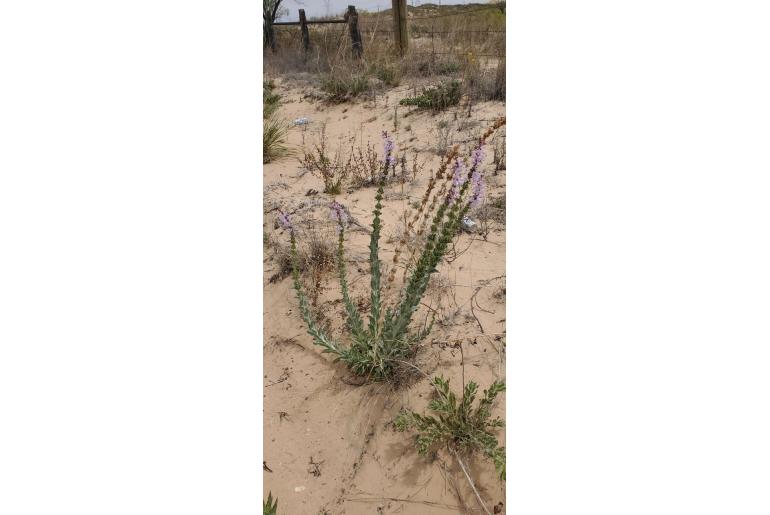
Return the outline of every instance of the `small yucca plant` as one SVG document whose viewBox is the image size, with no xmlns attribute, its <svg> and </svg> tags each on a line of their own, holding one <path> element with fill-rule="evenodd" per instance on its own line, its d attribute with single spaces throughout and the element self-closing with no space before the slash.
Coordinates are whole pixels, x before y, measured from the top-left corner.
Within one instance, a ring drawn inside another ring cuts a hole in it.
<svg viewBox="0 0 770 515">
<path fill-rule="evenodd" d="M 443 444 L 448 446 L 451 451 L 468 454 L 476 451 L 482 453 L 493 461 L 501 479 L 505 479 L 505 448 L 499 446 L 493 431 L 504 426 L 504 422 L 499 418 L 491 418 L 491 408 L 495 399 L 499 393 L 505 390 L 505 384 L 500 381 L 493 382 L 489 389 L 485 390 L 477 406 L 473 406 L 479 386 L 474 382 L 470 382 L 465 386 L 462 397 L 459 401 L 449 387 L 449 381 L 441 377 L 435 377 L 432 382 L 438 395 L 427 407 L 438 416 L 420 415 L 410 410 L 403 410 L 393 423 L 398 431 L 417 430 L 415 441 L 419 454 L 425 455 L 437 446 Z"/>
<path fill-rule="evenodd" d="M 263 502 L 263 515 L 277 515 L 277 499 L 273 500 L 271 491 L 268 496 L 268 499 Z"/>
<path fill-rule="evenodd" d="M 379 246 L 383 192 L 387 174 L 396 161 L 393 140 L 383 132 L 384 146 L 383 169 L 376 194 L 369 251 L 370 275 L 370 312 L 366 321 L 350 297 L 344 255 L 345 233 L 347 214 L 343 206 L 334 201 L 330 206 L 332 215 L 338 225 L 337 264 L 341 292 L 346 314 L 350 342 L 347 346 L 329 336 L 316 323 L 300 281 L 295 230 L 287 214 L 281 213 L 279 220 L 290 233 L 293 262 L 293 279 L 301 314 L 315 343 L 344 363 L 355 373 L 376 381 L 392 379 L 399 367 L 415 356 L 419 342 L 431 331 L 432 323 L 414 332 L 410 327 L 414 315 L 427 288 L 430 277 L 435 272 L 468 211 L 480 202 L 484 189 L 481 167 L 485 138 L 506 122 L 501 118 L 482 137 L 471 154 L 469 168 L 457 157 L 456 150 L 451 152 L 429 184 L 421 206 L 410 223 L 410 227 L 424 216 L 418 235 L 430 224 L 427 235 L 395 306 L 383 306 L 381 267 L 379 256 Z M 454 173 L 446 178 L 442 187 L 435 194 L 429 208 L 424 209 L 438 180 L 443 179 L 447 165 L 455 158 Z M 395 267 L 387 279 L 388 286 L 393 282 Z M 397 264 L 401 250 L 397 249 L 394 260 Z M 406 243 L 402 238 L 401 247 Z"/>
<path fill-rule="evenodd" d="M 289 127 L 287 123 L 275 115 L 273 115 L 263 121 L 263 162 L 267 163 L 289 154 L 289 149 L 286 143 Z"/>
</svg>

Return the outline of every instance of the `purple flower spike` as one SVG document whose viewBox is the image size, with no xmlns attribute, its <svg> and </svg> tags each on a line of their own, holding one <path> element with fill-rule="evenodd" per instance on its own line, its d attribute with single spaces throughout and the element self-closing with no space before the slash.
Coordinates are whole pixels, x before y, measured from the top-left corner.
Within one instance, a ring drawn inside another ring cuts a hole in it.
<svg viewBox="0 0 770 515">
<path fill-rule="evenodd" d="M 472 192 L 470 200 L 470 207 L 474 208 L 478 207 L 481 203 L 484 197 L 485 193 L 485 183 L 482 174 L 478 170 L 474 170 L 471 179 Z"/>
<path fill-rule="evenodd" d="M 472 155 L 472 162 L 471 169 L 474 170 L 480 165 L 484 158 L 484 149 L 482 145 L 479 145 L 473 150 Z"/>
<path fill-rule="evenodd" d="M 463 160 L 457 158 L 453 171 L 452 186 L 447 198 L 447 203 L 450 205 L 458 200 L 461 186 L 465 183 L 466 177 Z"/>
<path fill-rule="evenodd" d="M 295 229 L 288 215 L 282 211 L 279 211 L 278 220 L 280 224 L 283 228 L 288 230 L 293 233 Z"/>
<path fill-rule="evenodd" d="M 339 223 L 338 229 L 345 227 L 348 221 L 348 216 L 343 205 L 335 201 L 334 201 L 329 204 L 330 212 L 331 219 Z"/>
<path fill-rule="evenodd" d="M 383 131 L 382 135 L 384 147 L 384 161 L 388 166 L 392 166 L 396 160 L 394 156 L 392 155 L 395 148 L 395 145 L 393 140 L 390 136 L 387 131 Z"/>
</svg>

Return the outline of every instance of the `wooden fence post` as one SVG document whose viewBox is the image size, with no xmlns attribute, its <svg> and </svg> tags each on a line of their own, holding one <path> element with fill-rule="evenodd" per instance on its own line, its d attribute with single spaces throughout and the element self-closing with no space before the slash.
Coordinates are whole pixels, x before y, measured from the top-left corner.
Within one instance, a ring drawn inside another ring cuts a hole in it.
<svg viewBox="0 0 770 515">
<path fill-rule="evenodd" d="M 348 23 L 352 46 L 352 50 L 354 58 L 360 58 L 363 52 L 363 46 L 360 32 L 358 26 L 358 16 L 354 6 L 348 6 L 348 10 L 345 17 Z"/>
<path fill-rule="evenodd" d="M 406 0 L 392 0 L 392 9 L 394 17 L 394 38 L 396 41 L 399 48 L 399 51 L 402 56 L 406 54 L 408 49 L 407 16 L 407 7 Z"/>
<path fill-rule="evenodd" d="M 299 9 L 299 20 L 301 28 L 302 40 L 302 45 L 306 56 L 309 50 L 309 34 L 306 17 L 304 9 Z"/>
</svg>

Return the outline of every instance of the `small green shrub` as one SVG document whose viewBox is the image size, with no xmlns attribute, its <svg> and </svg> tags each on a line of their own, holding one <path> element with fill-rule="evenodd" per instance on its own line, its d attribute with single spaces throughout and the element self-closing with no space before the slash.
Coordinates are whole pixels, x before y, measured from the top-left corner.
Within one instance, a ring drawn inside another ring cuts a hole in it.
<svg viewBox="0 0 770 515">
<path fill-rule="evenodd" d="M 339 77 L 332 75 L 321 78 L 321 88 L 327 95 L 328 100 L 335 102 L 342 102 L 350 98 L 359 96 L 370 88 L 368 76 L 363 75 L 353 75 L 349 77 Z"/>
<path fill-rule="evenodd" d="M 460 82 L 455 80 L 439 84 L 438 86 L 424 89 L 421 95 L 414 97 L 408 97 L 401 100 L 400 105 L 415 106 L 421 109 L 428 109 L 434 111 L 440 111 L 454 105 L 459 103 L 461 96 Z"/>
<path fill-rule="evenodd" d="M 415 441 L 419 454 L 425 455 L 438 445 L 444 444 L 454 451 L 463 453 L 480 452 L 492 460 L 501 479 L 505 479 L 505 448 L 499 446 L 493 431 L 504 426 L 504 422 L 499 418 L 491 418 L 491 408 L 498 394 L 505 390 L 505 384 L 499 380 L 494 382 L 484 393 L 475 409 L 473 405 L 479 386 L 474 382 L 469 382 L 465 387 L 462 397 L 459 401 L 449 387 L 449 380 L 436 376 L 431 383 L 436 389 L 437 397 L 430 402 L 428 408 L 438 416 L 420 415 L 410 410 L 403 410 L 393 422 L 397 431 L 417 430 Z"/>
<path fill-rule="evenodd" d="M 263 502 L 263 515 L 277 515 L 277 499 L 273 500 L 271 492 L 268 494 L 268 499 Z"/>
<path fill-rule="evenodd" d="M 289 149 L 286 143 L 289 129 L 289 124 L 274 115 L 263 121 L 263 163 L 267 163 L 289 154 Z"/>
</svg>

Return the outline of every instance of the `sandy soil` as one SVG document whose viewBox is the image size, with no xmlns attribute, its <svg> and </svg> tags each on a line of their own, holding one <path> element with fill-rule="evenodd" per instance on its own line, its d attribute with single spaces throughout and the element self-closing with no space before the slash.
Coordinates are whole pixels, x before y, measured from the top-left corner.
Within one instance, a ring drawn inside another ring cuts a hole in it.
<svg viewBox="0 0 770 515">
<path fill-rule="evenodd" d="M 466 104 L 437 115 L 398 107 L 398 130 L 394 130 L 394 105 L 413 90 L 406 84 L 375 98 L 330 106 L 311 94 L 311 89 L 289 85 L 276 79 L 277 91 L 283 97 L 279 115 L 288 120 L 307 117 L 311 123 L 291 129 L 289 140 L 297 154 L 264 166 L 265 251 L 264 274 L 264 450 L 265 461 L 264 488 L 278 498 L 280 515 L 404 514 L 415 515 L 484 514 L 455 459 L 443 450 L 430 457 L 418 456 L 411 435 L 394 432 L 391 422 L 403 406 L 423 413 L 433 391 L 426 379 L 396 391 L 382 384 L 356 385 L 349 372 L 314 346 L 301 321 L 289 277 L 280 278 L 274 246 L 288 243 L 288 236 L 275 222 L 278 207 L 293 214 L 294 222 L 327 238 L 334 238 L 334 229 L 325 206 L 332 198 L 324 193 L 321 178 L 303 172 L 297 158 L 314 143 L 324 122 L 331 147 L 371 141 L 382 152 L 380 133 L 386 129 L 395 136 L 397 152 L 406 152 L 410 164 L 414 151 L 425 168 L 413 182 L 389 185 L 385 195 L 380 258 L 389 265 L 405 210 L 422 196 L 430 172 L 440 163 L 435 153 L 438 123 L 447 122 L 453 141 L 464 145 L 476 137 L 497 117 L 505 115 L 504 103 L 494 102 L 472 105 L 470 119 Z M 457 392 L 465 381 L 478 381 L 481 390 L 505 375 L 505 222 L 491 222 L 486 239 L 478 234 L 460 235 L 452 263 L 445 262 L 434 277 L 424 303 L 440 315 L 418 358 L 418 364 L 428 375 L 444 374 Z M 352 297 L 364 300 L 368 293 L 368 234 L 375 189 L 344 190 L 337 198 L 363 227 L 349 232 L 348 258 Z M 469 459 L 470 473 L 490 511 L 505 513 L 504 483 L 497 478 L 492 462 L 480 456 Z M 323 277 L 316 311 L 324 314 L 337 336 L 344 316 L 335 274 L 333 269 Z M 485 162 L 488 201 L 505 194 L 505 170 L 494 176 L 490 147 Z M 504 415 L 504 395 L 499 396 L 494 415 Z M 415 320 L 423 320 L 429 311 L 425 307 Z M 392 299 L 398 294 L 398 286 L 388 295 Z M 504 443 L 504 430 L 498 436 Z"/>
</svg>

